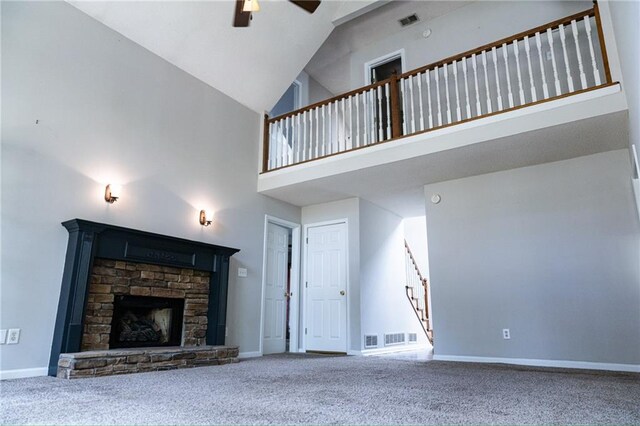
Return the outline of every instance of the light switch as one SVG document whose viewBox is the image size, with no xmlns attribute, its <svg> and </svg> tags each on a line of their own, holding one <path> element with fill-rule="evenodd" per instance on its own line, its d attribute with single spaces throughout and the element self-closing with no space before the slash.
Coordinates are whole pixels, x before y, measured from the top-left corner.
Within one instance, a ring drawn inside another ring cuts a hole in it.
<svg viewBox="0 0 640 426">
<path fill-rule="evenodd" d="M 238 277 L 247 277 L 248 273 L 246 268 L 238 268 Z"/>
</svg>

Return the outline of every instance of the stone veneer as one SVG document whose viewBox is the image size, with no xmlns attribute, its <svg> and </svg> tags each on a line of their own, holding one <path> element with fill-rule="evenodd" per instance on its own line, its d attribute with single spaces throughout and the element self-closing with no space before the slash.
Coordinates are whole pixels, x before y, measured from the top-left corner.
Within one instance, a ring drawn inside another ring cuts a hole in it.
<svg viewBox="0 0 640 426">
<path fill-rule="evenodd" d="M 181 298 L 185 300 L 182 346 L 204 346 L 206 341 L 208 301 L 210 276 L 209 272 L 146 264 L 95 258 L 91 275 L 84 322 L 81 351 L 108 350 L 114 309 L 114 299 L 115 295 L 151 296 L 169 298 Z"/>
<path fill-rule="evenodd" d="M 61 354 L 58 363 L 57 377 L 67 379 L 81 378 L 177 369 L 234 363 L 238 362 L 238 347 L 222 346 L 201 346 L 197 347 L 162 347 L 150 348 L 120 349 Z"/>
</svg>

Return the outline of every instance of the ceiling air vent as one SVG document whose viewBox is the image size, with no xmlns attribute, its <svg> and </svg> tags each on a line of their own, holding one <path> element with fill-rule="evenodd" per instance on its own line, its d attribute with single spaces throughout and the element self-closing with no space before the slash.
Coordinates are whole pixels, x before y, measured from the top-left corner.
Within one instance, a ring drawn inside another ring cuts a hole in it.
<svg viewBox="0 0 640 426">
<path fill-rule="evenodd" d="M 385 334 L 385 346 L 404 344 L 405 342 L 405 333 L 395 333 L 391 334 Z"/>
<path fill-rule="evenodd" d="M 365 335 L 365 348 L 374 348 L 378 346 L 378 336 L 376 335 Z"/>
<path fill-rule="evenodd" d="M 411 343 L 417 343 L 417 333 L 408 333 L 408 342 Z"/>
<path fill-rule="evenodd" d="M 400 25 L 404 27 L 412 24 L 419 21 L 419 20 L 418 16 L 414 13 L 414 14 L 408 16 L 401 19 L 399 19 Z"/>
</svg>

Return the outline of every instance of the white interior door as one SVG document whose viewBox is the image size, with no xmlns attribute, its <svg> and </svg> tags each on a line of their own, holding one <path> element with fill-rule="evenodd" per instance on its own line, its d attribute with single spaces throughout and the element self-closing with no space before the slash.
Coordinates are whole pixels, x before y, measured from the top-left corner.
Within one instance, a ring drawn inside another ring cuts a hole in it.
<svg viewBox="0 0 640 426">
<path fill-rule="evenodd" d="M 312 351 L 347 352 L 347 340 L 346 336 L 347 320 L 346 286 L 347 278 L 346 223 L 341 223 L 308 228 L 307 264 L 306 309 L 306 350 Z"/>
<path fill-rule="evenodd" d="M 272 223 L 267 223 L 267 243 L 265 292 L 264 311 L 263 354 L 276 353 L 286 352 L 286 322 L 288 261 L 289 229 Z"/>
</svg>

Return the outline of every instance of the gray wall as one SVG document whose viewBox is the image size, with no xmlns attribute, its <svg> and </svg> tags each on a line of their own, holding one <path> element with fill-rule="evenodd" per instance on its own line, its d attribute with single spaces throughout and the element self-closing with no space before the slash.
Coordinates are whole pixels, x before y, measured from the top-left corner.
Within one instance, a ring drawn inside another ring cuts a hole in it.
<svg viewBox="0 0 640 426">
<path fill-rule="evenodd" d="M 570 160 L 429 185 L 425 187 L 432 300 L 435 323 L 435 354 L 440 355 L 477 356 L 582 361 L 609 363 L 640 364 L 640 227 L 634 210 L 630 180 L 630 164 L 627 150 L 620 150 Z M 432 204 L 429 200 L 434 192 L 442 196 L 441 204 Z M 511 340 L 502 340 L 502 328 L 511 328 Z"/>
<path fill-rule="evenodd" d="M 63 2 L 2 2 L 2 209 L 1 328 L 22 328 L 21 344 L 1 347 L 1 370 L 35 368 L 47 366 L 60 288 L 68 232 L 59 223 L 77 217 L 242 249 L 233 259 L 230 283 L 228 327 L 228 343 L 239 344 L 242 352 L 259 350 L 260 299 L 264 213 L 299 222 L 300 209 L 256 194 L 260 116 Z M 116 181 L 124 185 L 121 201 L 109 206 L 102 199 L 105 184 Z M 204 207 L 217 211 L 214 226 L 204 229 L 197 222 L 198 210 Z M 249 269 L 248 278 L 235 277 L 238 265 Z"/>
</svg>

